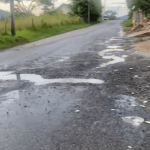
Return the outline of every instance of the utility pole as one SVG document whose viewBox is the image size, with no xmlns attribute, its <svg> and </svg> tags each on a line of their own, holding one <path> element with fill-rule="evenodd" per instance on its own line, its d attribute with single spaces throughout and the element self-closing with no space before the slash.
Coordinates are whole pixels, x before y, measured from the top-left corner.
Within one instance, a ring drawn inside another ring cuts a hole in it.
<svg viewBox="0 0 150 150">
<path fill-rule="evenodd" d="M 118 18 L 117 19 L 119 18 L 119 12 L 120 6 L 118 6 L 117 15 Z"/>
<path fill-rule="evenodd" d="M 14 0 L 10 0 L 10 9 L 11 17 L 10 15 L 11 19 L 11 32 L 12 36 L 15 36 L 16 35 L 15 28 L 15 21 L 14 8 Z"/>
<path fill-rule="evenodd" d="M 105 15 L 106 7 L 106 0 L 105 0 L 104 5 L 104 13 Z"/>
<path fill-rule="evenodd" d="M 90 24 L 90 4 L 89 0 L 88 1 L 88 24 Z"/>
</svg>

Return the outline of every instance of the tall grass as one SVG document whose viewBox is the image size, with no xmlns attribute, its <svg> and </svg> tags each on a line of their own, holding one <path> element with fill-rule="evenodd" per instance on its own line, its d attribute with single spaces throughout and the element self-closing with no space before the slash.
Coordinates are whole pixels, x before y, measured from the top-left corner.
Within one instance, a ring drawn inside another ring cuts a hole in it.
<svg viewBox="0 0 150 150">
<path fill-rule="evenodd" d="M 31 16 L 24 18 L 17 18 L 15 24 L 16 22 L 16 36 L 12 37 L 11 35 L 10 28 L 10 19 L 5 19 L 7 20 L 0 21 L 0 49 L 1 49 L 14 46 L 17 45 L 26 43 L 31 42 L 56 35 L 70 31 L 82 28 L 89 26 L 88 24 L 84 23 L 84 22 L 81 18 L 77 17 L 71 17 L 67 15 L 57 14 L 52 15 L 46 14 L 46 15 L 35 17 L 37 16 Z"/>
<path fill-rule="evenodd" d="M 132 27 L 133 25 L 133 20 L 131 19 L 127 19 L 129 20 L 125 20 L 123 23 L 124 27 Z"/>
<path fill-rule="evenodd" d="M 35 16 L 30 16 L 25 18 L 21 17 L 23 18 L 17 18 L 16 21 L 16 29 L 17 31 L 26 30 L 41 30 L 43 28 L 51 28 L 55 26 L 73 25 L 76 24 L 84 24 L 84 22 L 78 17 L 71 17 L 67 15 L 59 14 L 52 15 L 46 14 L 47 15 L 37 16 L 39 17 Z M 0 34 L 6 33 L 5 32 L 5 28 L 6 28 L 8 33 L 10 33 L 10 21 L 8 18 L 7 23 L 8 21 L 7 25 L 7 29 L 6 26 L 6 22 L 5 20 L 1 21 L 0 22 Z"/>
</svg>

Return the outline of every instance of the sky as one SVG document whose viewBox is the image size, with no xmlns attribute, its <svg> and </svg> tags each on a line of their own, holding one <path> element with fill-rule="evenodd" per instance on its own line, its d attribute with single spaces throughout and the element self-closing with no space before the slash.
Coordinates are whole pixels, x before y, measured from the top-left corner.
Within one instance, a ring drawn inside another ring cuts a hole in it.
<svg viewBox="0 0 150 150">
<path fill-rule="evenodd" d="M 126 4 L 126 0 L 106 0 L 106 4 L 105 7 L 106 5 L 106 10 L 113 10 L 118 12 L 119 14 L 119 16 L 127 15 L 128 14 L 128 10 Z M 8 3 L 7 5 L 2 3 L 0 3 L 0 9 L 2 9 L 8 11 L 10 10 Z M 57 0 L 56 4 L 55 2 L 55 7 L 58 7 L 59 6 L 63 3 L 68 3 L 68 0 Z M 104 7 L 105 0 L 102 0 L 102 3 Z M 38 9 L 37 12 L 34 13 L 39 13 Z"/>
</svg>

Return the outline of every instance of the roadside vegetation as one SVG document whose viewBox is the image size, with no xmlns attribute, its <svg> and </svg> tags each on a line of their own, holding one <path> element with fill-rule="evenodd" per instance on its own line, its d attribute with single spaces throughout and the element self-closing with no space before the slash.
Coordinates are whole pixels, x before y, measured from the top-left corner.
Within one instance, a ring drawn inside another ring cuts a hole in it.
<svg viewBox="0 0 150 150">
<path fill-rule="evenodd" d="M 129 19 L 125 21 L 123 22 L 125 23 L 123 23 L 126 29 L 130 29 L 133 25 L 132 22 L 133 12 L 135 11 L 142 10 L 145 14 L 146 17 L 149 17 L 150 15 L 150 0 L 126 0 L 129 11 L 129 15 L 128 13 Z"/>
<path fill-rule="evenodd" d="M 5 48 L 17 45 L 35 41 L 41 39 L 48 37 L 49 37 L 63 33 L 74 30 L 90 26 L 84 22 L 81 18 L 77 17 L 71 17 L 67 15 L 58 14 L 52 15 L 46 14 L 48 15 L 38 16 L 40 17 L 30 16 L 26 18 L 17 18 L 16 21 L 16 34 L 17 36 L 12 37 L 10 32 L 10 28 L 9 23 L 10 25 L 10 20 L 6 20 L 0 21 L 0 49 Z"/>
<path fill-rule="evenodd" d="M 42 10 L 44 10 L 43 14 L 39 16 L 35 16 L 32 12 L 37 6 L 37 4 L 34 8 L 35 1 L 33 0 L 16 0 L 15 11 L 16 18 L 15 22 L 16 28 L 16 36 L 11 36 L 10 18 L 5 18 L 2 20 L 0 20 L 0 49 L 2 49 L 22 44 L 39 40 L 44 38 L 49 37 L 60 34 L 70 31 L 87 27 L 96 22 L 98 21 L 101 15 L 101 4 L 99 0 L 91 0 L 91 2 L 92 3 L 88 3 L 88 0 L 84 0 L 84 4 L 82 0 L 71 0 L 70 7 L 69 6 L 70 12 L 67 13 L 69 14 L 58 13 L 60 14 L 55 13 L 53 6 L 53 1 L 47 0 L 43 3 L 43 1 L 39 0 L 36 1 L 38 5 L 38 7 L 43 7 Z M 88 4 L 89 4 L 89 8 L 91 12 L 90 18 L 92 23 L 91 24 L 87 24 L 88 20 Z M 29 6 L 27 6 L 31 8 L 27 8 L 23 3 L 25 1 L 31 2 Z M 0 1 L 8 3 L 10 2 L 7 0 L 0 0 Z M 85 11 L 85 6 L 87 7 Z M 22 3 L 19 2 L 21 1 Z"/>
<path fill-rule="evenodd" d="M 132 17 L 133 11 L 139 10 L 139 9 L 145 12 L 145 14 L 147 17 L 149 13 L 150 15 L 150 0 L 125 0 L 127 1 L 127 5 L 130 11 L 129 13 L 130 17 Z"/>
<path fill-rule="evenodd" d="M 133 25 L 132 19 L 128 19 L 124 21 L 123 24 L 126 30 L 127 29 L 131 29 Z"/>
<path fill-rule="evenodd" d="M 84 19 L 85 22 L 88 22 L 89 21 L 88 14 L 90 11 L 90 21 L 97 21 L 101 16 L 102 9 L 101 0 L 70 0 L 71 2 L 71 7 L 70 5 L 71 10 L 70 14 L 74 16 L 77 15 L 83 19 Z"/>
</svg>

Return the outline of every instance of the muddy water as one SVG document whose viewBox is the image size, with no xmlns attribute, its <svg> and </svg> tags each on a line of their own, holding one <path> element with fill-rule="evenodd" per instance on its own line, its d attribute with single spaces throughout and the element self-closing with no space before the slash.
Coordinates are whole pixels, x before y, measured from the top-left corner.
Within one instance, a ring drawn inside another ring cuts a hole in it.
<svg viewBox="0 0 150 150">
<path fill-rule="evenodd" d="M 62 78 L 56 79 L 44 79 L 42 76 L 34 74 L 12 74 L 12 72 L 1 72 L 0 75 L 0 80 L 4 81 L 11 80 L 20 80 L 29 81 L 35 83 L 35 85 L 43 85 L 47 84 L 60 83 L 85 83 L 96 84 L 100 84 L 104 83 L 104 81 L 97 79 L 80 79 L 72 78 L 68 78 L 60 79 Z"/>
</svg>

